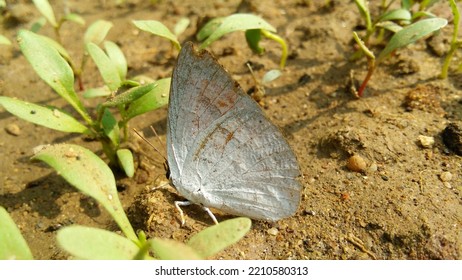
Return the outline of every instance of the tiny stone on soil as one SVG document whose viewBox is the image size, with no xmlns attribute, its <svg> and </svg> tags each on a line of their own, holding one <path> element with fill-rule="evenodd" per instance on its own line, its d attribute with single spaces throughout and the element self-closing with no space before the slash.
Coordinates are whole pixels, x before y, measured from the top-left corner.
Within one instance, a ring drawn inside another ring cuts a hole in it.
<svg viewBox="0 0 462 280">
<path fill-rule="evenodd" d="M 439 179 L 443 182 L 446 182 L 451 181 L 453 177 L 452 173 L 446 171 L 446 172 L 441 173 L 439 177 L 441 178 Z"/>
<path fill-rule="evenodd" d="M 18 126 L 15 124 L 8 124 L 5 128 L 6 132 L 10 134 L 11 135 L 15 136 L 19 136 L 21 134 L 21 130 L 20 130 L 19 126 Z"/>
<path fill-rule="evenodd" d="M 267 230 L 268 235 L 269 234 L 275 236 L 278 234 L 278 229 L 273 227 Z"/>
<path fill-rule="evenodd" d="M 418 135 L 420 136 L 418 137 L 421 145 L 424 148 L 429 148 L 433 147 L 433 146 L 435 142 L 434 137 L 426 136 L 422 135 Z"/>
<path fill-rule="evenodd" d="M 365 161 L 361 156 L 357 155 L 354 155 L 350 157 L 347 162 L 347 168 L 352 171 L 359 172 L 363 171 L 366 169 L 367 165 Z"/>
<path fill-rule="evenodd" d="M 371 172 L 376 172 L 378 169 L 378 167 L 376 163 L 373 163 L 369 166 L 368 171 Z"/>
</svg>

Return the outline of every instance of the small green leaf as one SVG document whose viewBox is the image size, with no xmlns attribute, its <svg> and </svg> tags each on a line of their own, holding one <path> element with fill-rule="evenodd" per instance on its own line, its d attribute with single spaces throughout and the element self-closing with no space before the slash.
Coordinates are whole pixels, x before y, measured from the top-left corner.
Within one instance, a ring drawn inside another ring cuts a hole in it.
<svg viewBox="0 0 462 280">
<path fill-rule="evenodd" d="M 411 22 L 412 21 L 417 21 L 415 20 L 422 17 L 433 18 L 437 17 L 436 15 L 428 11 L 418 11 L 412 14 Z"/>
<path fill-rule="evenodd" d="M 127 69 L 128 68 L 126 59 L 123 53 L 119 47 L 113 42 L 109 41 L 105 41 L 104 43 L 104 47 L 108 56 L 115 66 L 117 68 L 120 78 L 122 81 L 126 79 Z"/>
<path fill-rule="evenodd" d="M 71 63 L 71 58 L 69 54 L 65 48 L 60 44 L 56 41 L 50 38 L 51 37 L 42 36 L 41 39 L 42 39 L 50 46 L 56 49 L 61 56 L 68 62 Z"/>
<path fill-rule="evenodd" d="M 102 120 L 101 119 L 103 129 L 105 134 L 111 141 L 116 148 L 119 144 L 119 127 L 116 119 L 113 115 L 109 110 L 109 109 L 105 108 L 103 113 Z"/>
<path fill-rule="evenodd" d="M 0 96 L 0 103 L 7 111 L 16 116 L 25 120 L 42 126 L 60 131 L 88 134 L 90 133 L 87 127 L 82 124 L 65 111 L 52 107 L 46 107 L 12 98 Z"/>
<path fill-rule="evenodd" d="M 377 59 L 377 64 L 393 51 L 399 48 L 403 47 L 412 43 L 438 30 L 443 27 L 447 24 L 447 20 L 442 18 L 432 18 L 428 19 L 425 19 L 417 22 L 405 27 L 393 35 L 383 51 L 379 55 Z"/>
<path fill-rule="evenodd" d="M 119 199 L 114 176 L 107 164 L 91 151 L 78 145 L 66 144 L 58 144 L 54 145 L 41 146 L 36 148 L 36 152 L 32 159 L 43 161 L 55 169 L 64 179 L 83 193 L 95 199 L 108 211 L 124 233 L 128 238 L 135 242 L 138 240 L 136 235 L 124 211 L 121 203 Z"/>
<path fill-rule="evenodd" d="M 248 218 L 241 217 L 225 221 L 205 229 L 193 236 L 186 244 L 192 247 L 201 257 L 206 258 L 210 257 L 229 246 L 237 242 L 250 230 L 251 224 L 251 220 Z"/>
<path fill-rule="evenodd" d="M 424 10 L 429 8 L 435 4 L 441 1 L 439 0 L 421 0 L 423 1 L 418 1 L 420 2 L 419 9 L 420 10 Z"/>
<path fill-rule="evenodd" d="M 380 21 L 391 21 L 395 20 L 402 21 L 410 21 L 411 19 L 411 14 L 409 10 L 403 9 L 396 9 L 387 12 L 380 17 L 379 20 Z"/>
<path fill-rule="evenodd" d="M 57 233 L 57 241 L 60 246 L 74 257 L 79 259 L 96 260 L 129 260 L 134 258 L 138 251 L 137 245 L 129 239 L 112 232 L 100 229 L 87 227 L 76 225 L 72 225 L 59 230 Z"/>
<path fill-rule="evenodd" d="M 35 70 L 43 80 L 55 90 L 59 94 L 64 98 L 69 101 L 76 98 L 74 91 L 74 76 L 72 70 L 69 65 L 58 52 L 55 45 L 53 45 L 42 36 L 26 30 L 20 30 L 18 36 L 18 41 L 22 51 Z"/>
<path fill-rule="evenodd" d="M 140 98 L 151 91 L 156 87 L 157 87 L 157 83 L 152 83 L 147 85 L 139 86 L 135 87 L 128 90 L 111 98 L 107 101 L 102 104 L 102 106 L 109 107 L 114 107 L 116 106 L 128 104 L 133 102 L 139 98 Z"/>
<path fill-rule="evenodd" d="M 45 25 L 47 21 L 46 18 L 42 17 L 39 18 L 39 19 L 34 22 L 33 23 L 30 28 L 30 31 L 35 32 L 33 33 L 38 33 L 41 28 Z"/>
<path fill-rule="evenodd" d="M 6 45 L 10 45 L 12 44 L 10 40 L 6 37 L 2 35 L 0 35 L 0 44 Z"/>
<path fill-rule="evenodd" d="M 355 0 L 355 2 L 361 15 L 365 20 L 366 22 L 366 26 L 367 30 L 371 30 L 372 28 L 372 23 L 370 13 L 368 7 L 367 1 L 365 0 Z"/>
<path fill-rule="evenodd" d="M 273 69 L 265 73 L 262 79 L 262 84 L 264 85 L 269 83 L 275 80 L 281 76 L 282 74 L 283 73 L 279 70 L 277 69 Z"/>
<path fill-rule="evenodd" d="M 221 24 L 225 18 L 226 17 L 218 17 L 213 19 L 212 19 L 206 23 L 196 35 L 196 39 L 199 41 L 202 41 L 209 37 Z"/>
<path fill-rule="evenodd" d="M 134 175 L 135 171 L 134 164 L 133 155 L 131 151 L 127 149 L 118 149 L 116 153 L 120 164 L 124 170 L 126 175 L 131 178 Z"/>
<path fill-rule="evenodd" d="M 153 238 L 153 239 L 149 241 L 152 249 L 156 256 L 162 260 L 197 260 L 201 259 L 200 257 L 191 247 L 177 241 L 168 239 Z"/>
<path fill-rule="evenodd" d="M 90 118 L 77 96 L 74 90 L 74 74 L 71 68 L 64 58 L 60 54 L 57 49 L 55 44 L 51 43 L 51 39 L 43 39 L 44 37 L 27 30 L 20 30 L 18 33 L 18 39 L 19 45 L 23 53 L 34 69 L 40 77 L 62 97 L 68 102 L 84 117 L 87 122 L 91 122 Z"/>
<path fill-rule="evenodd" d="M 171 78 L 165 78 L 159 80 L 155 82 L 157 86 L 152 90 L 141 97 L 133 101 L 129 106 L 126 112 L 125 117 L 126 121 L 134 117 L 159 108 L 166 105 L 168 102 L 170 87 Z"/>
<path fill-rule="evenodd" d="M 121 84 L 121 81 L 117 67 L 115 66 L 113 62 L 100 47 L 93 43 L 88 43 L 86 46 L 88 52 L 97 66 L 100 73 L 105 83 L 111 91 L 117 90 Z"/>
<path fill-rule="evenodd" d="M 180 19 L 179 22 L 176 23 L 174 27 L 174 33 L 176 37 L 177 37 L 183 33 L 189 25 L 190 24 L 190 20 L 187 18 L 184 17 Z"/>
<path fill-rule="evenodd" d="M 259 29 L 250 29 L 245 31 L 245 37 L 248 45 L 254 52 L 258 54 L 262 54 L 264 52 L 264 48 L 260 47 L 259 42 L 260 44 L 261 38 L 261 30 Z"/>
<path fill-rule="evenodd" d="M 412 7 L 414 0 L 402 0 L 401 2 L 401 6 L 403 9 L 410 10 Z"/>
<path fill-rule="evenodd" d="M 85 45 L 91 42 L 97 45 L 101 43 L 105 38 L 107 34 L 112 27 L 113 25 L 111 22 L 103 20 L 97 20 L 97 21 L 90 25 L 84 35 L 84 41 Z"/>
<path fill-rule="evenodd" d="M 92 98 L 109 96 L 112 93 L 107 86 L 103 86 L 101 87 L 95 88 L 91 88 L 85 91 L 83 95 L 84 98 L 88 99 Z"/>
<path fill-rule="evenodd" d="M 141 85 L 143 83 L 140 83 L 137 81 L 133 79 L 127 79 L 122 82 L 122 86 L 132 87 L 136 87 Z"/>
<path fill-rule="evenodd" d="M 58 26 L 53 10 L 51 6 L 47 0 L 33 0 L 33 2 L 39 11 L 48 21 L 52 26 L 56 28 Z"/>
<path fill-rule="evenodd" d="M 84 24 L 85 26 L 85 21 L 80 15 L 73 13 L 68 13 L 70 14 L 66 14 L 63 18 L 65 20 L 74 22 L 83 26 Z"/>
<path fill-rule="evenodd" d="M 207 47 L 213 42 L 217 40 L 226 34 L 236 31 L 245 31 L 251 29 L 262 29 L 267 30 L 272 32 L 276 32 L 276 29 L 260 17 L 252 14 L 233 14 L 233 15 L 226 17 L 217 29 L 201 44 L 200 49 L 203 49 Z"/>
<path fill-rule="evenodd" d="M 8 213 L 4 208 L 0 206 L 0 260 L 32 260 L 33 258 L 32 254 L 27 244 L 20 231 L 13 220 Z"/>
<path fill-rule="evenodd" d="M 167 39 L 171 41 L 178 50 L 182 48 L 177 38 L 165 25 L 158 21 L 152 20 L 136 20 L 132 22 L 134 23 L 134 25 L 141 30 L 148 32 L 153 34 Z"/>
<path fill-rule="evenodd" d="M 380 27 L 390 31 L 394 33 L 395 33 L 401 30 L 403 27 L 396 23 L 391 21 L 384 21 L 376 24 L 377 27 Z"/>
</svg>

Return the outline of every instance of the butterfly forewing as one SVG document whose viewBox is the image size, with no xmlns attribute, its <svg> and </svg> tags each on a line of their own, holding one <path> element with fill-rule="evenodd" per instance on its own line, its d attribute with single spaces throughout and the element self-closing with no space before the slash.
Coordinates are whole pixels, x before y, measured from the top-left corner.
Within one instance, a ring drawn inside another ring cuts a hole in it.
<svg viewBox="0 0 462 280">
<path fill-rule="evenodd" d="M 208 53 L 198 54 L 194 52 L 192 44 L 186 43 L 179 55 L 177 65 L 173 73 L 169 102 L 168 123 L 168 132 L 167 136 L 168 146 L 168 159 L 170 166 L 173 162 L 179 172 L 181 172 L 187 154 L 198 134 L 205 129 L 215 120 L 220 117 L 234 106 L 238 96 L 228 93 L 234 86 L 234 81 L 228 78 L 228 74 Z"/>
</svg>

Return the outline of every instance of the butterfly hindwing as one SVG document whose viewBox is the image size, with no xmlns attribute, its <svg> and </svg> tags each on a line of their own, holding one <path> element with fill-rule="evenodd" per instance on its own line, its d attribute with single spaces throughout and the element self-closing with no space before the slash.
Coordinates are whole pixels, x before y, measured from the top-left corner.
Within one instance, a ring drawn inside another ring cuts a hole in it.
<svg viewBox="0 0 462 280">
<path fill-rule="evenodd" d="M 186 159 L 183 176 L 189 180 L 183 182 L 183 187 L 197 190 L 199 185 L 204 200 L 197 201 L 209 207 L 217 208 L 229 213 L 264 220 L 276 220 L 292 215 L 298 206 L 300 191 L 300 185 L 296 178 L 299 176 L 298 166 L 293 153 L 277 128 L 266 119 L 260 110 L 239 109 L 236 107 L 200 134 L 195 144 L 194 153 L 190 153 Z"/>
</svg>

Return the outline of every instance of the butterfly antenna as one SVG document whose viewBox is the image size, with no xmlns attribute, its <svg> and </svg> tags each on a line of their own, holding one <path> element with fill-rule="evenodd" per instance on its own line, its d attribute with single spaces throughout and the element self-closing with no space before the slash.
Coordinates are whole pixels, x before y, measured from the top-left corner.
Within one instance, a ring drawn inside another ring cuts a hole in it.
<svg viewBox="0 0 462 280">
<path fill-rule="evenodd" d="M 254 73 L 252 68 L 249 62 L 247 62 L 246 65 L 249 69 L 252 77 L 256 85 L 258 82 L 258 81 L 255 74 Z"/>
<path fill-rule="evenodd" d="M 249 69 L 252 77 L 254 81 L 255 85 L 254 93 L 251 95 L 254 100 L 258 102 L 260 102 L 265 94 L 265 90 L 261 83 L 257 78 L 250 64 L 250 63 L 247 62 L 246 65 Z"/>
<path fill-rule="evenodd" d="M 150 128 L 158 141 L 161 147 L 165 147 L 163 142 L 161 140 L 153 126 L 150 126 Z M 167 154 L 166 150 L 164 148 L 163 150 L 164 154 Z"/>
<path fill-rule="evenodd" d="M 163 160 L 167 160 L 164 155 L 165 154 L 163 154 L 148 140 L 139 132 L 134 128 L 133 127 L 134 132 L 144 141 L 149 145 L 158 153 L 165 159 Z M 158 139 L 158 136 L 155 132 L 155 134 Z M 151 127 L 152 129 L 152 126 Z"/>
</svg>

